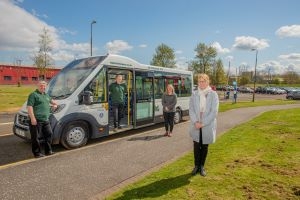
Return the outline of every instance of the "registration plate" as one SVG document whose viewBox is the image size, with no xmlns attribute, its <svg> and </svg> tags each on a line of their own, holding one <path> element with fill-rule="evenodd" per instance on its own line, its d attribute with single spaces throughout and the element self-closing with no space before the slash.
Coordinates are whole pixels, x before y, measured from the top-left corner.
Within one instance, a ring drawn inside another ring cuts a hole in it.
<svg viewBox="0 0 300 200">
<path fill-rule="evenodd" d="M 25 137 L 25 131 L 24 131 L 20 129 L 16 129 L 16 134 L 21 136 L 24 137 Z"/>
</svg>

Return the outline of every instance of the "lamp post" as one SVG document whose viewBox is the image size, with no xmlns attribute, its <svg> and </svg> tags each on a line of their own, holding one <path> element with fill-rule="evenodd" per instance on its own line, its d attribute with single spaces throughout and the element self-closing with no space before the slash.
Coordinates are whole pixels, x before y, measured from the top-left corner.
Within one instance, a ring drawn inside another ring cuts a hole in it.
<svg viewBox="0 0 300 200">
<path fill-rule="evenodd" d="M 90 44 L 90 53 L 92 57 L 92 25 L 96 23 L 96 22 L 94 19 L 91 23 L 91 31 L 90 35 L 91 33 Z"/>
<path fill-rule="evenodd" d="M 253 97 L 252 102 L 256 101 L 255 100 L 255 91 L 256 87 L 255 89 L 256 85 L 256 75 L 257 61 L 258 50 L 256 49 L 252 49 L 252 51 L 256 51 L 256 58 L 255 62 L 254 75 L 254 86 Z"/>
</svg>

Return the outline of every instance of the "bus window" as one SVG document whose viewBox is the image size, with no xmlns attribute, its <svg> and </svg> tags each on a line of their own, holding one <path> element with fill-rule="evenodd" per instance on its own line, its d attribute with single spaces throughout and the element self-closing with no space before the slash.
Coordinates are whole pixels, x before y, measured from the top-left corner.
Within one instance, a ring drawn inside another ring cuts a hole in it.
<svg viewBox="0 0 300 200">
<path fill-rule="evenodd" d="M 155 98 L 158 99 L 160 99 L 165 90 L 164 87 L 164 79 L 162 78 L 155 78 L 154 81 Z"/>
<path fill-rule="evenodd" d="M 92 97 L 93 101 L 92 103 L 96 103 L 107 102 L 106 84 L 106 70 L 104 67 L 103 70 L 100 71 L 91 82 L 85 89 L 84 91 L 89 91 L 92 93 Z"/>
<path fill-rule="evenodd" d="M 181 83 L 180 85 L 181 91 L 181 95 L 182 97 L 189 96 L 191 95 L 192 89 L 191 84 L 192 86 L 191 82 L 191 78 L 187 76 L 183 76 L 181 79 Z"/>
</svg>

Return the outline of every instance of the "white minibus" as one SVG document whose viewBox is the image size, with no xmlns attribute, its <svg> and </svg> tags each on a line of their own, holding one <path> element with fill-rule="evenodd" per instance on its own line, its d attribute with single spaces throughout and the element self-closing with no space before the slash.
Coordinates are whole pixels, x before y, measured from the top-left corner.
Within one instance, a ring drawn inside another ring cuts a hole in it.
<svg viewBox="0 0 300 200">
<path fill-rule="evenodd" d="M 75 60 L 67 65 L 54 77 L 49 82 L 46 92 L 59 104 L 58 109 L 54 110 L 51 115 L 50 120 L 53 131 L 53 144 L 62 144 L 65 148 L 70 149 L 77 148 L 85 145 L 89 139 L 107 136 L 119 132 L 151 125 L 158 123 L 163 122 L 163 114 L 161 102 L 161 98 L 165 90 L 167 84 L 173 84 L 177 97 L 176 113 L 174 119 L 175 123 L 179 123 L 183 116 L 188 114 L 188 106 L 193 87 L 193 76 L 191 71 L 188 71 L 141 64 L 134 60 L 124 56 L 108 54 L 109 55 L 91 57 Z M 110 103 L 110 95 L 108 89 L 110 84 L 115 81 L 115 76 L 120 74 L 123 76 L 123 81 L 127 86 L 125 105 L 125 113 L 120 125 L 123 129 L 114 130 L 113 121 L 112 111 Z M 13 129 L 14 134 L 21 138 L 30 140 L 29 124 L 29 120 L 25 102 L 20 111 L 16 114 Z"/>
</svg>

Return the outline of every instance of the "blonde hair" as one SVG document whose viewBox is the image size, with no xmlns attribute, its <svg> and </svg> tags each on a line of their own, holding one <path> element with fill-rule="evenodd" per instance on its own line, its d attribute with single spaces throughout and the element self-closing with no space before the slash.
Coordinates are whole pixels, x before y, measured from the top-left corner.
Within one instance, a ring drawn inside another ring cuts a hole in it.
<svg viewBox="0 0 300 200">
<path fill-rule="evenodd" d="M 200 73 L 199 75 L 198 73 L 198 80 L 201 79 L 205 80 L 209 85 L 209 80 L 210 82 L 209 77 L 208 75 L 204 73 Z"/>
<path fill-rule="evenodd" d="M 168 88 L 169 86 L 172 90 L 172 94 L 176 93 L 175 92 L 175 90 L 172 84 L 168 84 L 166 88 L 166 89 L 165 93 L 168 94 Z"/>
</svg>

